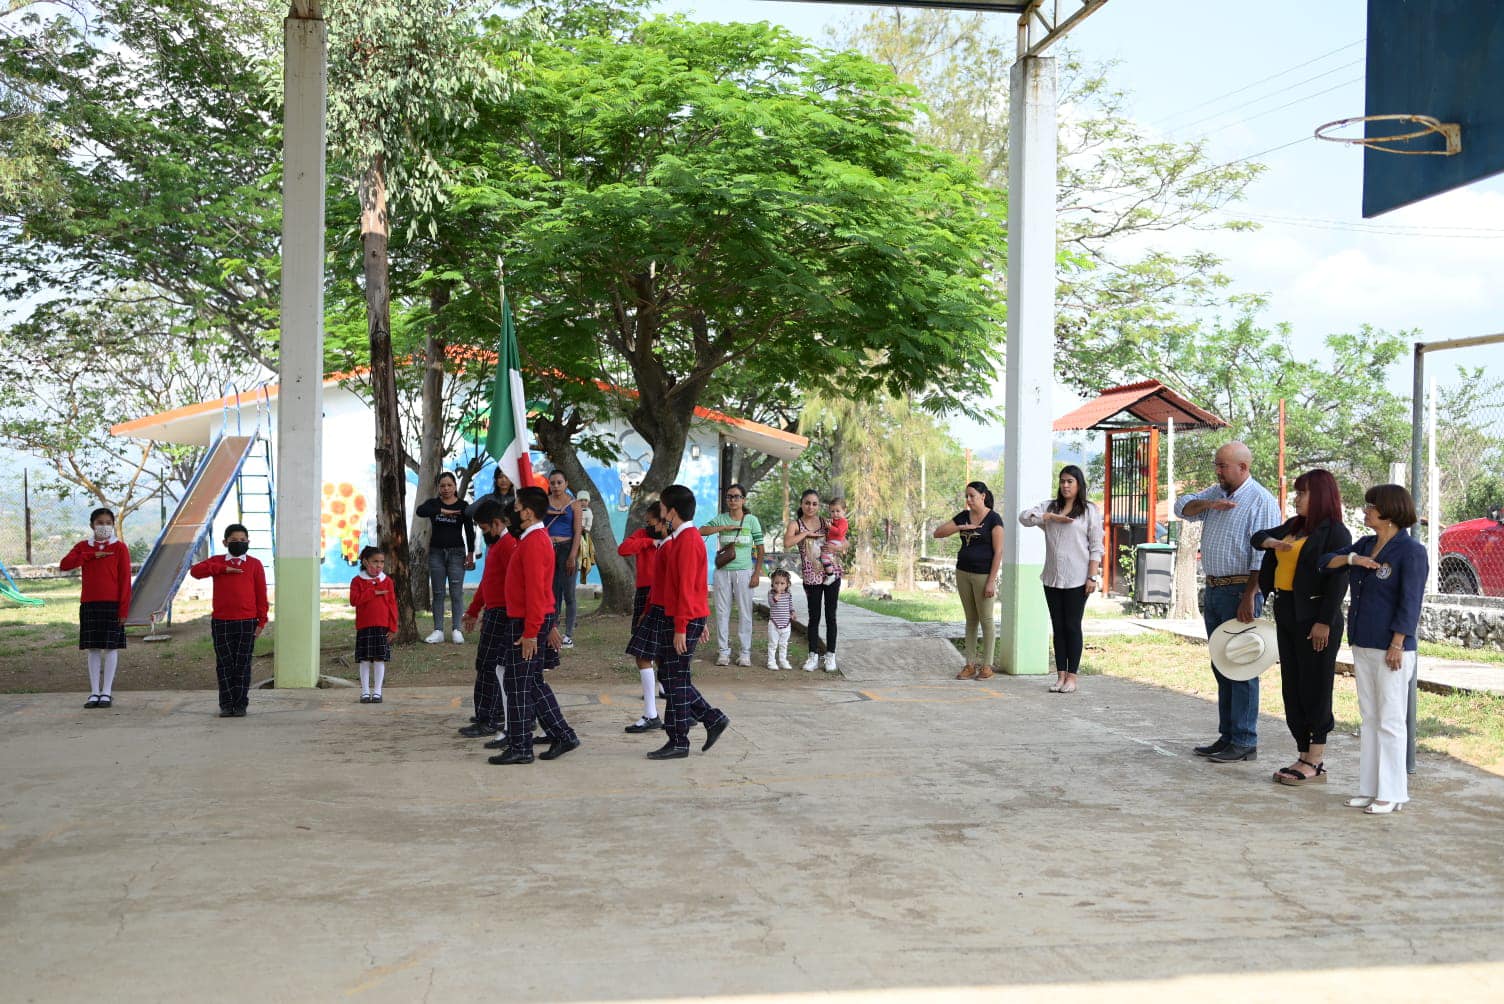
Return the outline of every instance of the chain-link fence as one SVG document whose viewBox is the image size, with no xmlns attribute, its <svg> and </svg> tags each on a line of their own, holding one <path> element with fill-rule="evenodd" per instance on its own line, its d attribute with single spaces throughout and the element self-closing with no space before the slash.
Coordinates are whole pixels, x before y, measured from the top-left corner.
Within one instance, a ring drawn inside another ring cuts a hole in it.
<svg viewBox="0 0 1504 1004">
<path fill-rule="evenodd" d="M 1414 431 L 1419 446 L 1415 496 L 1421 520 L 1420 536 L 1430 550 L 1433 575 L 1431 592 L 1504 598 L 1504 470 L 1504 365 L 1504 334 L 1500 335 L 1425 344 L 1417 354 L 1420 401 Z"/>
<path fill-rule="evenodd" d="M 77 492 L 65 499 L 48 487 L 35 466 L 28 469 L 22 459 L 0 464 L 0 562 L 9 567 L 55 565 L 74 543 L 88 536 L 88 514 L 99 505 L 96 501 Z M 131 514 L 123 524 L 123 535 L 137 561 L 144 559 L 160 531 L 161 523 L 158 501 L 152 500 L 143 508 Z"/>
</svg>

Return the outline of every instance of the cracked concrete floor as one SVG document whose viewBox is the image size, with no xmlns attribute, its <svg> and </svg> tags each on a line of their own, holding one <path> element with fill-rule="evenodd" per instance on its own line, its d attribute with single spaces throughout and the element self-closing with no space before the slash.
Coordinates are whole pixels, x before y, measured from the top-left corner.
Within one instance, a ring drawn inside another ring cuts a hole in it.
<svg viewBox="0 0 1504 1004">
<path fill-rule="evenodd" d="M 863 684 L 837 679 L 799 691 L 768 684 L 708 691 L 734 722 L 713 752 L 663 764 L 642 759 L 657 739 L 622 734 L 635 709 L 630 688 L 572 690 L 566 675 L 554 681 L 585 746 L 559 762 L 491 768 L 476 744 L 453 736 L 468 713 L 455 689 L 396 689 L 380 707 L 359 706 L 350 691 L 256 692 L 248 719 L 219 721 L 212 692 L 124 694 L 111 712 L 82 711 L 80 695 L 0 695 L 0 958 L 5 1000 L 453 1000 L 469 997 L 565 1001 L 820 993 L 916 1000 L 1226 997 L 1256 999 L 1504 999 L 1504 780 L 1436 756 L 1423 758 L 1406 813 L 1377 819 L 1340 806 L 1356 771 L 1356 739 L 1339 735 L 1328 749 L 1332 784 L 1292 790 L 1268 782 L 1289 745 L 1281 724 L 1264 719 L 1264 758 L 1254 764 L 1206 765 L 1188 751 L 1209 736 L 1215 710 L 1204 701 L 1121 680 L 1088 677 L 1077 696 L 1048 695 L 1042 679 Z"/>
</svg>

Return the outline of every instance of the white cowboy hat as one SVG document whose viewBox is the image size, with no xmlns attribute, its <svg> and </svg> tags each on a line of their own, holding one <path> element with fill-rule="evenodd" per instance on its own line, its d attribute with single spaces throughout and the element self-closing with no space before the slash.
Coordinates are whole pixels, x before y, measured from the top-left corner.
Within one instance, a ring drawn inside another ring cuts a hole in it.
<svg viewBox="0 0 1504 1004">
<path fill-rule="evenodd" d="M 1275 625 L 1266 619 L 1257 619 L 1247 624 L 1231 619 L 1218 626 L 1208 640 L 1213 666 L 1226 678 L 1237 681 L 1252 680 L 1278 661 Z"/>
</svg>

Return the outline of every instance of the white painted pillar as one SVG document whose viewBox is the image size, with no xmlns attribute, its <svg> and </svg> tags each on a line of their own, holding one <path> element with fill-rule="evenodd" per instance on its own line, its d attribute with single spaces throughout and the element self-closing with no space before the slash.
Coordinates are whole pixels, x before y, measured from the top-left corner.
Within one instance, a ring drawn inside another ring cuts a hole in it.
<svg viewBox="0 0 1504 1004">
<path fill-rule="evenodd" d="M 277 492 L 275 578 L 275 677 L 277 688 L 316 687 L 319 677 L 320 619 L 319 601 L 323 352 L 322 347 L 325 184 L 326 34 L 318 3 L 301 3 L 284 22 L 285 85 L 280 374 L 280 388 L 277 400 Z"/>
<path fill-rule="evenodd" d="M 1040 582 L 1045 553 L 1044 536 L 1039 530 L 1020 527 L 1017 514 L 1054 490 L 1051 481 L 1053 456 L 1052 401 L 1056 274 L 1056 66 L 1054 58 L 1024 56 L 1010 70 L 1010 148 L 1006 376 L 1006 422 L 1003 496 L 997 509 L 1005 522 L 1005 549 L 998 594 L 1002 617 L 997 668 L 1011 674 L 1047 673 L 1049 622 Z"/>
</svg>

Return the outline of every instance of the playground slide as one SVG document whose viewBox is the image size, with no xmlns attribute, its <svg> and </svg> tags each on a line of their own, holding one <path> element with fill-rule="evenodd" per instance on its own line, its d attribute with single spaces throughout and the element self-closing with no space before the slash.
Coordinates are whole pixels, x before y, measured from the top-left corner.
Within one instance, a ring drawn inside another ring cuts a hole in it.
<svg viewBox="0 0 1504 1004">
<path fill-rule="evenodd" d="M 164 616 L 192 563 L 195 553 L 211 530 L 213 518 L 227 497 L 255 441 L 256 436 L 222 435 L 209 450 L 134 581 L 131 607 L 125 623 L 129 625 L 146 625 Z"/>
<path fill-rule="evenodd" d="M 25 606 L 40 606 L 45 604 L 41 598 L 27 596 L 20 591 L 19 587 L 3 562 L 0 562 L 0 584 L 0 598 Z"/>
</svg>

